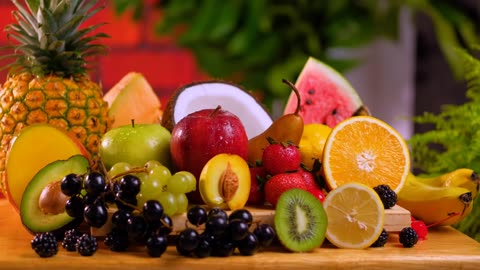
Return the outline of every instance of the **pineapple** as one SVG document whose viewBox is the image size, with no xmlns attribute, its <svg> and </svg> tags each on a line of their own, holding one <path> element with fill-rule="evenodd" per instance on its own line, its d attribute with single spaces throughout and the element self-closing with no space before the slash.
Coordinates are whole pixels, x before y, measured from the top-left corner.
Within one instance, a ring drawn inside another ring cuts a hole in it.
<svg viewBox="0 0 480 270">
<path fill-rule="evenodd" d="M 108 130 L 112 122 L 108 115 L 108 105 L 103 99 L 102 87 L 89 79 L 87 58 L 106 52 L 105 47 L 94 41 L 107 36 L 103 33 L 91 34 L 99 25 L 79 28 L 83 22 L 101 9 L 97 5 L 97 0 L 25 0 L 25 5 L 20 4 L 17 0 L 11 0 L 17 8 L 13 13 L 16 22 L 6 27 L 9 39 L 14 41 L 9 47 L 14 52 L 6 57 L 13 58 L 8 76 L 0 91 L 0 191 L 5 193 L 5 166 L 7 153 L 12 139 L 22 128 L 35 123 L 47 123 L 65 130 L 79 140 L 93 156 L 97 153 L 101 136 Z"/>
</svg>

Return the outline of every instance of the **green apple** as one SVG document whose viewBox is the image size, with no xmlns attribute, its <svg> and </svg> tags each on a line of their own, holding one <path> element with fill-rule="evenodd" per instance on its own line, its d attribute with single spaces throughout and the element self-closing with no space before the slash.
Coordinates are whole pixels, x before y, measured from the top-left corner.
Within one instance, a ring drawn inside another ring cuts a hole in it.
<svg viewBox="0 0 480 270">
<path fill-rule="evenodd" d="M 132 124 L 117 127 L 110 130 L 104 134 L 101 140 L 99 151 L 100 157 L 106 168 L 109 169 L 115 164 L 119 162 L 126 162 L 133 166 L 142 166 L 148 161 L 155 160 L 170 168 L 171 161 L 170 152 L 170 147 L 171 133 L 160 124 Z"/>
</svg>

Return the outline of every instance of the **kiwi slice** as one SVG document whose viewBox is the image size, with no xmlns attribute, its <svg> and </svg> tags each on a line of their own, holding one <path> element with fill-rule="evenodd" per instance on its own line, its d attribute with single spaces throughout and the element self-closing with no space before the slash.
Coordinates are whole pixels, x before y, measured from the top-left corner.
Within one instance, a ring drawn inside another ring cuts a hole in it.
<svg viewBox="0 0 480 270">
<path fill-rule="evenodd" d="M 320 201 L 307 191 L 300 189 L 294 188 L 283 193 L 280 197 L 276 206 L 274 221 L 275 228 L 278 238 L 283 245 L 288 249 L 295 252 L 306 252 L 322 245 L 325 237 L 327 226 L 327 215 Z"/>
</svg>

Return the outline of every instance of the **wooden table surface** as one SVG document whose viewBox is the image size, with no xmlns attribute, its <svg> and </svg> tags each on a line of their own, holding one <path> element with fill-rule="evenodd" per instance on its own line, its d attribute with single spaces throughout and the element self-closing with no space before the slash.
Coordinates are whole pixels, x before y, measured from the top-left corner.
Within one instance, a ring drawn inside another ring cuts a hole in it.
<svg viewBox="0 0 480 270">
<path fill-rule="evenodd" d="M 421 241 L 413 248 L 404 248 L 399 244 L 397 235 L 392 235 L 385 247 L 362 250 L 339 249 L 326 244 L 308 253 L 290 253 L 280 246 L 276 245 L 253 256 L 247 257 L 236 255 L 226 258 L 219 258 L 213 257 L 202 259 L 180 257 L 177 253 L 174 246 L 170 246 L 160 258 L 150 258 L 142 247 L 123 253 L 113 252 L 109 250 L 101 243 L 98 251 L 91 257 L 83 257 L 75 252 L 66 252 L 60 245 L 58 254 L 50 258 L 41 258 L 30 248 L 30 240 L 34 237 L 23 228 L 17 213 L 8 204 L 6 200 L 0 200 L 0 269 L 47 269 L 51 270 L 62 269 L 111 269 L 115 270 L 132 269 L 144 270 L 149 269 L 203 269 L 207 270 L 224 269 L 273 269 L 277 270 L 286 269 L 357 269 L 379 269 L 383 270 L 408 269 L 434 269 L 438 270 L 469 269 L 480 269 L 480 244 L 472 239 L 449 227 L 431 229 L 427 240 Z"/>
</svg>

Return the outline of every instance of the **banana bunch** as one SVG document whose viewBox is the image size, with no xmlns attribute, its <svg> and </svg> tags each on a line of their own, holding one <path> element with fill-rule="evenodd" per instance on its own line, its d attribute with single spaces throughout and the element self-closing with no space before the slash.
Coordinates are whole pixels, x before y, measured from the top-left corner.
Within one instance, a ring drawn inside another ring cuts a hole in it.
<svg viewBox="0 0 480 270">
<path fill-rule="evenodd" d="M 471 212 L 473 206 L 472 202 L 478 194 L 480 181 L 478 176 L 472 169 L 461 168 L 439 176 L 429 178 L 416 176 L 410 172 L 404 185 L 401 190 L 397 195 L 398 199 L 397 204 L 410 211 L 413 217 L 424 221 L 426 225 L 436 226 L 451 225 L 461 220 Z"/>
</svg>

